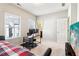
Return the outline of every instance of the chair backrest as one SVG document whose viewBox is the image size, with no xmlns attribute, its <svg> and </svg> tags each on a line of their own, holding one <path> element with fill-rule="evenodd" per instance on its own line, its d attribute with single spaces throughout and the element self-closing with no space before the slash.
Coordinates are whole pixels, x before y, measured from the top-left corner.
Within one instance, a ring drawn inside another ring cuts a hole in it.
<svg viewBox="0 0 79 59">
<path fill-rule="evenodd" d="M 50 56 L 52 51 L 51 47 L 50 49 L 49 47 L 44 54 L 44 56 Z"/>
</svg>

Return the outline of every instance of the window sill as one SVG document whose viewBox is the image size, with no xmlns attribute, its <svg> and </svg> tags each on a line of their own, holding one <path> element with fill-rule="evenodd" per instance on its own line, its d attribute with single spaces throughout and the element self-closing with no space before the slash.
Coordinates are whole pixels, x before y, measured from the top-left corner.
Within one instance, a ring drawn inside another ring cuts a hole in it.
<svg viewBox="0 0 79 59">
<path fill-rule="evenodd" d="M 19 37 L 15 37 L 9 38 L 5 38 L 5 40 L 9 40 L 18 38 L 22 38 L 20 36 Z"/>
</svg>

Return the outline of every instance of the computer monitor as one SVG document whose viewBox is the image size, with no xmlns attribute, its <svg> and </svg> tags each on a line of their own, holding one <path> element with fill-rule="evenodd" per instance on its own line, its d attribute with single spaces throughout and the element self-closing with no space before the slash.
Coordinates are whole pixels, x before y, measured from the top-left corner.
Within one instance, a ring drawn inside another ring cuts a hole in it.
<svg viewBox="0 0 79 59">
<path fill-rule="evenodd" d="M 31 34 L 38 33 L 38 29 L 29 29 L 29 33 Z"/>
</svg>

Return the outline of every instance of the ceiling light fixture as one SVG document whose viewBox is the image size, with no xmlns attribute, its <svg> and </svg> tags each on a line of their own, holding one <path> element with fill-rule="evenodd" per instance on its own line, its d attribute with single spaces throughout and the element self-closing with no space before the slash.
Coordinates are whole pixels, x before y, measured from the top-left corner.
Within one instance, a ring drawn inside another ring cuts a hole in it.
<svg viewBox="0 0 79 59">
<path fill-rule="evenodd" d="M 62 3 L 62 7 L 66 6 L 65 5 L 65 3 Z"/>
<path fill-rule="evenodd" d="M 19 3 L 16 4 L 19 6 L 21 6 L 21 4 Z"/>
</svg>

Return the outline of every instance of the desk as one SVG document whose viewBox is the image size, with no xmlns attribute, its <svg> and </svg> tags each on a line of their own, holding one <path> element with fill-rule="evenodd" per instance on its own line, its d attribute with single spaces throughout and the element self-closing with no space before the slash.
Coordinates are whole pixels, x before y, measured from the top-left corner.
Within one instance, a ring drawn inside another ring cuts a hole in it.
<svg viewBox="0 0 79 59">
<path fill-rule="evenodd" d="M 34 35 L 34 36 L 23 37 L 23 42 L 27 42 L 31 40 L 33 42 L 34 41 L 39 43 L 41 43 L 41 38 L 40 38 L 40 35 Z M 33 39 L 36 39 L 36 40 L 33 40 Z M 31 39 L 29 40 L 29 39 Z M 39 39 L 39 40 L 38 40 Z"/>
<path fill-rule="evenodd" d="M 20 45 L 24 47 L 25 47 L 31 50 L 33 48 L 37 46 L 37 44 L 33 42 L 37 39 L 32 38 L 34 37 L 26 38 L 28 37 L 23 37 L 23 44 Z"/>
</svg>

